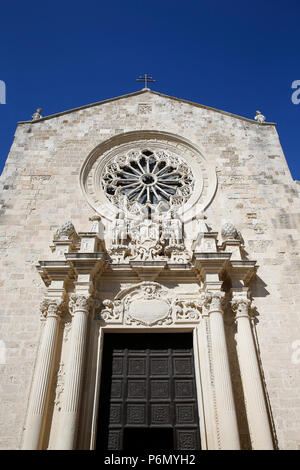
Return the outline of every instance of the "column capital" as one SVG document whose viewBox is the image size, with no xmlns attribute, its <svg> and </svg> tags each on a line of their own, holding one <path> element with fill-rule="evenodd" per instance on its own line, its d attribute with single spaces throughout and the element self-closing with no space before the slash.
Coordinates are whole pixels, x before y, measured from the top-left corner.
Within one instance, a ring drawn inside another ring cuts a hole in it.
<svg viewBox="0 0 300 470">
<path fill-rule="evenodd" d="M 87 314 L 88 315 L 92 300 L 90 295 L 88 294 L 84 295 L 82 294 L 72 293 L 70 297 L 69 306 L 69 310 L 71 315 L 74 316 L 75 312 L 77 311 L 81 311 Z"/>
<path fill-rule="evenodd" d="M 244 292 L 233 292 L 232 295 L 232 299 L 230 303 L 233 311 L 235 314 L 235 321 L 239 318 L 243 317 L 250 318 L 250 309 L 251 301 L 249 298 L 249 294 L 250 293 L 242 291 Z"/>
<path fill-rule="evenodd" d="M 59 299 L 44 298 L 41 302 L 40 306 L 41 316 L 41 320 L 45 320 L 47 318 L 51 317 L 55 318 L 59 318 L 63 315 L 64 305 L 65 305 L 63 300 Z"/>
<path fill-rule="evenodd" d="M 216 311 L 223 313 L 223 309 L 222 308 L 224 303 L 225 293 L 225 292 L 219 290 L 217 291 L 206 291 L 204 295 L 203 302 L 204 307 L 205 307 L 210 314 L 211 312 Z"/>
</svg>

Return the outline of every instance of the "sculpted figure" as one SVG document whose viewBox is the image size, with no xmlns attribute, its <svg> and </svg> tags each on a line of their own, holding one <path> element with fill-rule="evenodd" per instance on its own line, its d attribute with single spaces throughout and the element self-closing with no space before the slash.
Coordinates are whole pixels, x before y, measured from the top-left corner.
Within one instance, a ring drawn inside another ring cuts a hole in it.
<svg viewBox="0 0 300 470">
<path fill-rule="evenodd" d="M 175 211 L 170 221 L 170 244 L 180 244 L 182 240 L 182 223 L 178 216 L 178 215 Z"/>
<path fill-rule="evenodd" d="M 42 109 L 40 108 L 38 108 L 34 114 L 32 116 L 32 120 L 38 120 L 42 118 L 41 111 L 42 113 Z"/>
<path fill-rule="evenodd" d="M 265 122 L 266 118 L 260 111 L 256 111 L 256 116 L 254 118 L 257 122 L 261 124 Z"/>
<path fill-rule="evenodd" d="M 126 223 L 124 212 L 120 211 L 117 217 L 114 221 L 112 226 L 113 236 L 113 244 L 124 244 L 124 243 L 127 238 L 128 231 L 127 230 L 127 221 Z"/>
</svg>

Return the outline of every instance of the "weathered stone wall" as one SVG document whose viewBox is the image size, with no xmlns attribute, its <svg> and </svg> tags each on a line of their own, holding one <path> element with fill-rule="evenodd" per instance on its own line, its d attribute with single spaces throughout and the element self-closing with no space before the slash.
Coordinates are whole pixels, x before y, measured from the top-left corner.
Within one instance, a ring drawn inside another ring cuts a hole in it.
<svg viewBox="0 0 300 470">
<path fill-rule="evenodd" d="M 293 347 L 300 338 L 300 214 L 299 183 L 293 181 L 286 163 L 274 125 L 262 125 L 232 115 L 149 92 L 143 92 L 35 122 L 19 124 L 1 180 L 0 233 L 1 263 L 0 282 L 1 296 L 0 343 L 2 348 L 0 370 L 0 449 L 19 449 L 40 335 L 39 304 L 45 288 L 35 267 L 38 260 L 49 259 L 53 232 L 67 220 L 71 220 L 77 231 L 86 231 L 89 226 L 88 218 L 94 214 L 82 194 L 79 184 L 80 168 L 89 153 L 99 144 L 115 135 L 138 130 L 152 130 L 169 132 L 186 139 L 199 148 L 207 160 L 217 168 L 218 184 L 216 195 L 207 211 L 209 225 L 216 231 L 221 229 L 222 220 L 231 220 L 242 233 L 249 259 L 257 260 L 258 268 L 256 281 L 251 286 L 258 315 L 256 330 L 263 370 L 280 449 L 297 449 L 300 445 L 300 362 Z"/>
</svg>

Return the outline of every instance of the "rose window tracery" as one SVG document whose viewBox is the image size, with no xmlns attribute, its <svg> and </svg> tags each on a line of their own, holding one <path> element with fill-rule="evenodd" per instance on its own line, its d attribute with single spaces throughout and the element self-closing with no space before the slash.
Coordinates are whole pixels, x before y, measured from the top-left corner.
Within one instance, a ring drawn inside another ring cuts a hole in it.
<svg viewBox="0 0 300 470">
<path fill-rule="evenodd" d="M 186 162 L 176 155 L 170 153 L 163 150 L 147 150 L 131 150 L 127 154 L 115 156 L 112 162 L 107 165 L 102 176 L 102 186 L 108 199 L 113 203 L 118 205 L 120 199 L 125 197 L 129 205 L 137 203 L 151 207 L 157 205 L 161 202 L 174 206 L 178 206 L 183 204 L 188 200 L 192 193 L 194 185 L 194 178 L 192 173 Z"/>
</svg>

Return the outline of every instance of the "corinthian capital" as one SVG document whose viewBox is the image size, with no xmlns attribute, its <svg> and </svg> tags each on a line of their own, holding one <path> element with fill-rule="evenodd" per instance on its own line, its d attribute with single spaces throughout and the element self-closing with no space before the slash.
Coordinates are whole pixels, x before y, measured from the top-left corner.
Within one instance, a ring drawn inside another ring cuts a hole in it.
<svg viewBox="0 0 300 470">
<path fill-rule="evenodd" d="M 245 296 L 239 295 L 238 294 L 233 296 L 231 303 L 232 309 L 234 311 L 235 315 L 235 319 L 239 318 L 240 317 L 249 317 L 249 309 L 251 302 L 251 300 Z"/>
<path fill-rule="evenodd" d="M 205 293 L 204 304 L 205 308 L 210 312 L 215 311 L 221 311 L 222 313 L 222 310 L 225 294 L 223 291 L 213 291 L 211 292 L 209 291 Z"/>
<path fill-rule="evenodd" d="M 77 310 L 84 311 L 88 314 L 89 310 L 91 303 L 91 297 L 88 295 L 80 295 L 73 293 L 70 298 L 69 305 L 70 315 L 74 315 Z"/>
<path fill-rule="evenodd" d="M 55 299 L 43 299 L 40 305 L 41 316 L 41 320 L 43 320 L 49 317 L 60 317 L 62 314 L 63 307 L 63 303 L 61 300 Z"/>
</svg>

